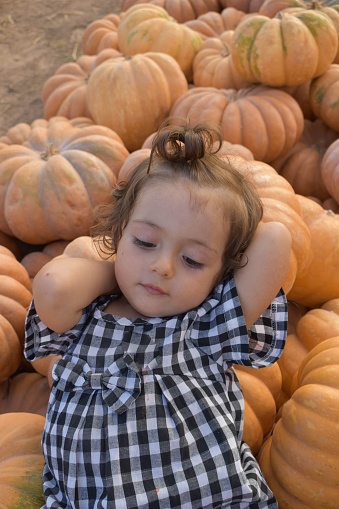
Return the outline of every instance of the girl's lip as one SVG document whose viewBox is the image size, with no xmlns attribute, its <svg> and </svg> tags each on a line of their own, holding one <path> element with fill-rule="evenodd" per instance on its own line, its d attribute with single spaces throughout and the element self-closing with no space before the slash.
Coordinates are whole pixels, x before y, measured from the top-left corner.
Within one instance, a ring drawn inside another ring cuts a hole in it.
<svg viewBox="0 0 339 509">
<path fill-rule="evenodd" d="M 166 293 L 161 289 L 161 288 L 154 285 L 148 284 L 144 284 L 142 285 L 145 289 L 145 290 L 151 294 L 156 295 L 162 295 Z"/>
</svg>

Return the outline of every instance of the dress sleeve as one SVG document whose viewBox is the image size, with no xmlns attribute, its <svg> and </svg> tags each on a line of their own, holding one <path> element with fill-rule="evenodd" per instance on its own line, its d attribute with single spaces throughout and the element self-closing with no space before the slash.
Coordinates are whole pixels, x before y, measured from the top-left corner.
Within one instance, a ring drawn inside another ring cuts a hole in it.
<svg viewBox="0 0 339 509">
<path fill-rule="evenodd" d="M 191 336 L 195 345 L 201 349 L 216 361 L 224 370 L 235 364 L 257 368 L 269 366 L 278 360 L 282 353 L 287 335 L 287 299 L 282 289 L 265 311 L 251 327 L 247 329 L 234 279 L 231 277 L 223 283 L 217 289 L 211 300 L 207 303 L 210 307 L 207 312 L 196 320 L 191 331 Z"/>
<path fill-rule="evenodd" d="M 92 313 L 97 306 L 103 299 L 99 298 L 93 301 L 90 305 L 83 309 L 81 318 L 78 323 L 70 330 L 60 334 L 50 329 L 42 322 L 35 309 L 34 299 L 30 304 L 26 318 L 25 325 L 25 336 L 24 355 L 28 361 L 33 361 L 49 355 L 61 355 L 65 353 L 71 343 L 79 337 Z M 107 301 L 107 296 L 104 297 Z"/>
</svg>

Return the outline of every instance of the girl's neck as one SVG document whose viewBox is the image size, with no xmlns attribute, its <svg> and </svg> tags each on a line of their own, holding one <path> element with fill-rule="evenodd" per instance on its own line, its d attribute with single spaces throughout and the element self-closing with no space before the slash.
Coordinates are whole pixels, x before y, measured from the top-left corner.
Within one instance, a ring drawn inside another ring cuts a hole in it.
<svg viewBox="0 0 339 509">
<path fill-rule="evenodd" d="M 123 295 L 120 295 L 119 297 L 109 303 L 107 307 L 105 308 L 105 312 L 114 315 L 118 316 L 132 319 L 141 318 L 147 319 L 148 318 L 137 311 L 132 307 Z"/>
</svg>

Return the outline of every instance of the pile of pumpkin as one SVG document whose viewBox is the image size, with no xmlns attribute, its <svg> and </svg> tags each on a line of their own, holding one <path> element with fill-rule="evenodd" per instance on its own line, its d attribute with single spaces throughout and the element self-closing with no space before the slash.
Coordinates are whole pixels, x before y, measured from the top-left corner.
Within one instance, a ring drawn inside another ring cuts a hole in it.
<svg viewBox="0 0 339 509">
<path fill-rule="evenodd" d="M 339 497 L 339 75 L 339 6 L 337 1 L 269 0 L 159 0 L 149 1 L 123 0 L 121 13 L 94 20 L 83 33 L 81 57 L 62 66 L 43 85 L 44 118 L 13 126 L 0 140 L 0 479 L 1 507 L 39 508 L 42 504 L 41 473 L 43 462 L 40 444 L 54 358 L 30 364 L 23 358 L 24 322 L 31 296 L 31 282 L 38 270 L 54 256 L 97 256 L 88 235 L 93 207 L 109 198 L 111 186 L 128 175 L 135 165 L 149 154 L 152 135 L 167 117 L 189 117 L 192 121 L 209 120 L 221 125 L 224 141 L 222 151 L 242 171 L 251 171 L 264 205 L 264 221 L 278 220 L 288 226 L 294 240 L 289 274 L 283 286 L 289 301 L 289 327 L 286 347 L 280 360 L 274 366 L 258 370 L 236 367 L 245 397 L 245 422 L 244 439 L 248 442 L 278 500 L 280 509 L 337 509 Z"/>
</svg>

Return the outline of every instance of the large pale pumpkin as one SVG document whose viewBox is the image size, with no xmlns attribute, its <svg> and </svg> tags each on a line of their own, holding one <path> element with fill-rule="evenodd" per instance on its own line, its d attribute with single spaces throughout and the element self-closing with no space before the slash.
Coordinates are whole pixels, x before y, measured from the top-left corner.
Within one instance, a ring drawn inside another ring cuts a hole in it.
<svg viewBox="0 0 339 509">
<path fill-rule="evenodd" d="M 203 14 L 192 20 L 185 23 L 187 26 L 200 33 L 203 38 L 216 37 L 222 36 L 225 31 L 234 30 L 241 20 L 245 15 L 244 12 L 232 7 L 222 9 L 222 12 L 210 12 Z"/>
<path fill-rule="evenodd" d="M 61 239 L 71 240 L 80 235 L 88 233 L 93 207 L 109 199 L 112 185 L 117 181 L 115 176 L 129 153 L 118 134 L 107 127 L 96 125 L 87 125 L 76 127 L 64 117 L 54 117 L 48 121 L 41 119 L 34 121 L 26 139 L 22 145 L 11 145 L 1 150 L 0 161 L 0 230 L 29 244 L 42 244 Z"/>
<path fill-rule="evenodd" d="M 44 462 L 41 447 L 41 437 L 45 421 L 44 417 L 40 415 L 29 413 L 21 412 L 19 413 L 6 413 L 0 416 L 0 488 L 1 498 L 0 503 L 2 509 L 37 509 L 43 506 L 44 500 L 42 486 L 42 474 Z"/>
<path fill-rule="evenodd" d="M 120 136 L 129 151 L 138 150 L 148 136 L 157 130 L 168 115 L 174 102 L 188 90 L 188 83 L 179 65 L 172 56 L 162 53 L 149 52 L 128 57 L 119 57 L 107 60 L 95 69 L 89 79 L 87 87 L 87 99 L 91 114 L 95 121 L 112 129 Z"/>
<path fill-rule="evenodd" d="M 316 116 L 316 117 L 321 118 L 326 125 L 338 132 L 339 130 L 339 64 L 332 64 L 322 75 L 312 80 L 310 87 L 310 93 L 309 97 L 312 110 Z"/>
<path fill-rule="evenodd" d="M 337 509 L 339 496 L 339 426 L 339 336 L 327 340 L 312 349 L 302 362 L 298 372 L 298 387 L 291 397 L 282 408 L 282 417 L 277 423 L 270 438 L 265 442 L 258 456 L 259 463 L 268 482 L 278 501 L 279 509 Z"/>
<path fill-rule="evenodd" d="M 314 308 L 320 307 L 329 300 L 339 297 L 339 287 L 338 283 L 339 265 L 339 215 L 327 210 L 325 210 L 311 199 L 298 195 L 301 206 L 303 218 L 311 234 L 311 245 L 308 258 L 302 270 L 298 272 L 296 279 L 292 288 L 288 295 L 289 299 L 309 307 Z M 307 252 L 305 256 L 307 259 Z"/>
<path fill-rule="evenodd" d="M 183 23 L 179 23 L 172 17 L 161 7 L 156 5 L 143 3 L 134 5 L 121 14 L 121 21 L 118 28 L 118 39 L 120 51 L 126 56 L 132 56 L 140 53 L 159 52 L 167 54 L 173 57 L 178 63 L 188 81 L 192 80 L 192 68 L 193 60 L 202 43 L 202 38 L 199 33 L 191 29 Z"/>
<path fill-rule="evenodd" d="M 268 163 L 288 152 L 300 138 L 303 130 L 304 118 L 300 107 L 296 100 L 286 92 L 268 87 L 258 85 L 237 90 L 231 89 L 218 89 L 214 87 L 194 87 L 177 99 L 170 112 L 171 116 L 187 118 L 194 122 L 205 120 L 221 126 L 223 139 L 232 143 L 244 145 L 251 151 L 256 159 Z"/>
<path fill-rule="evenodd" d="M 235 30 L 232 52 L 235 66 L 246 80 L 255 83 L 260 83 L 274 87 L 295 86 L 324 73 L 331 65 L 337 52 L 338 46 L 338 36 L 336 28 L 332 20 L 325 14 L 320 11 L 303 9 L 295 9 L 295 12 L 282 11 L 278 17 L 271 18 L 257 14 L 244 19 Z"/>
<path fill-rule="evenodd" d="M 143 3 L 147 3 L 162 7 L 167 11 L 170 16 L 180 23 L 195 19 L 201 15 L 210 11 L 219 11 L 220 6 L 219 4 L 219 0 L 150 0 L 147 1 L 143 0 L 122 0 L 121 9 L 123 12 L 135 5 Z"/>
</svg>

